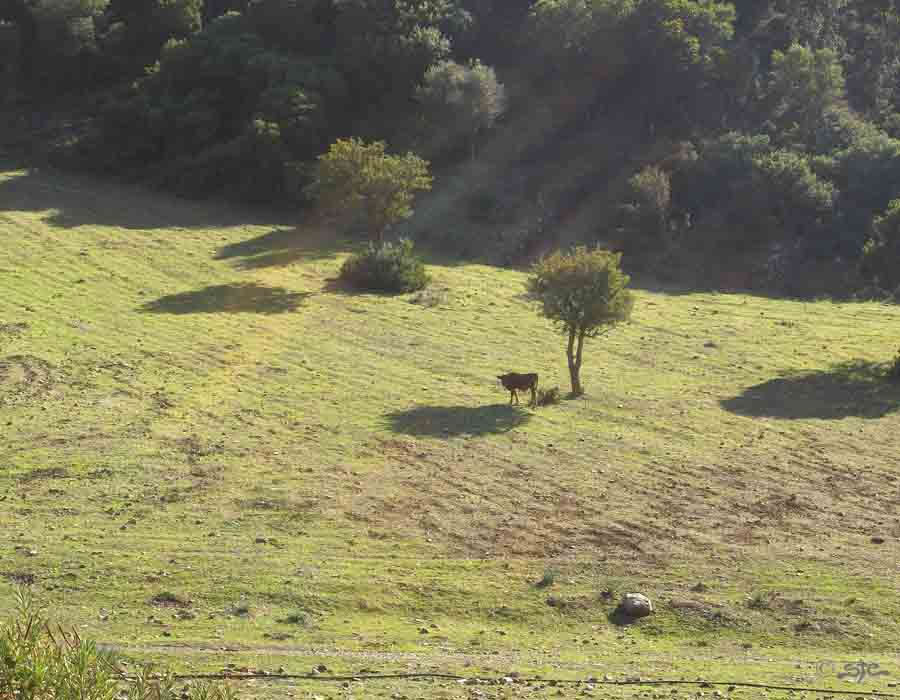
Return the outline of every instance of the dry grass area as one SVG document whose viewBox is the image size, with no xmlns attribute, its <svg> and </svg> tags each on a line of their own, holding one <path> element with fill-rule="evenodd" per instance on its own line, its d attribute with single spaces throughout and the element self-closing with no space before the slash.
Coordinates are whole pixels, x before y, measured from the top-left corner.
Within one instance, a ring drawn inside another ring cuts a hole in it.
<svg viewBox="0 0 900 700">
<path fill-rule="evenodd" d="M 874 304 L 806 303 L 746 296 L 639 291 L 634 322 L 589 345 L 583 370 L 588 397 L 534 410 L 509 406 L 495 375 L 507 371 L 537 371 L 544 387 L 566 383 L 562 341 L 523 298 L 523 273 L 461 262 L 431 265 L 433 294 L 395 297 L 347 294 L 330 283 L 349 247 L 325 229 L 258 211 L 186 202 L 116 185 L 44 173 L 9 170 L 0 173 L 0 429 L 0 600 L 9 600 L 15 583 L 30 583 L 64 620 L 107 643 L 195 668 L 221 666 L 227 658 L 243 665 L 359 667 L 512 670 L 585 676 L 603 673 L 744 677 L 811 682 L 820 659 L 877 660 L 897 678 L 896 640 L 900 629 L 900 387 L 880 378 L 898 343 L 900 309 Z M 657 602 L 658 613 L 634 626 L 619 628 L 609 618 L 617 594 L 641 589 Z"/>
</svg>

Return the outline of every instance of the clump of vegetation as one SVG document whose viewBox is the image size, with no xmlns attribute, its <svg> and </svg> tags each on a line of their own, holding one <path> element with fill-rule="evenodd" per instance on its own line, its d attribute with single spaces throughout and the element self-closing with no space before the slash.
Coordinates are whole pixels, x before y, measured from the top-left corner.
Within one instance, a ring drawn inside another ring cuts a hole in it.
<svg viewBox="0 0 900 700">
<path fill-rule="evenodd" d="M 893 290 L 900 285 L 900 199 L 894 199 L 890 203 L 886 211 L 874 219 L 872 228 L 875 235 L 864 246 L 861 262 L 861 272 L 867 278 L 874 281 L 877 285 L 888 290 Z"/>
<path fill-rule="evenodd" d="M 774 601 L 777 596 L 778 595 L 770 592 L 766 593 L 758 592 L 748 599 L 746 604 L 748 608 L 756 610 L 768 610 L 772 609 Z"/>
<path fill-rule="evenodd" d="M 900 382 L 900 349 L 898 349 L 897 355 L 889 365 L 886 374 L 887 380 L 894 382 Z"/>
<path fill-rule="evenodd" d="M 244 603 L 240 603 L 233 606 L 229 611 L 232 616 L 243 617 L 247 617 L 250 613 L 250 606 Z"/>
<path fill-rule="evenodd" d="M 413 242 L 408 239 L 401 239 L 396 242 L 384 242 L 377 245 L 370 242 L 365 250 L 348 258 L 341 268 L 340 279 L 356 288 L 369 291 L 392 293 L 403 293 L 416 291 L 424 288 L 430 282 L 423 262 L 413 251 Z"/>
<path fill-rule="evenodd" d="M 552 569 L 548 569 L 544 571 L 542 578 L 535 583 L 535 587 L 540 588 L 547 588 L 551 586 L 555 583 L 557 575 L 556 571 Z"/>
<path fill-rule="evenodd" d="M 551 320 L 568 339 L 566 351 L 573 395 L 578 397 L 584 393 L 580 378 L 585 338 L 593 338 L 606 333 L 619 323 L 629 319 L 634 303 L 633 295 L 627 287 L 630 277 L 621 270 L 621 254 L 596 248 L 592 250 L 581 245 L 569 253 L 558 252 L 541 260 L 534 266 L 527 284 L 530 295 L 539 303 L 542 314 Z"/>
<path fill-rule="evenodd" d="M 429 128 L 427 136 L 431 151 L 437 153 L 451 151 L 466 143 L 472 159 L 476 157 L 479 136 L 490 128 L 505 109 L 506 101 L 504 86 L 497 79 L 494 69 L 475 59 L 467 66 L 448 60 L 439 62 L 426 71 L 422 84 L 417 90 L 417 98 L 423 110 L 425 120 Z"/>
<path fill-rule="evenodd" d="M 313 180 L 307 191 L 324 210 L 343 214 L 350 210 L 358 210 L 364 214 L 370 237 L 381 242 L 387 227 L 411 216 L 413 200 L 417 192 L 430 190 L 432 182 L 428 162 L 411 153 L 396 156 L 386 153 L 386 143 L 378 141 L 369 144 L 357 138 L 336 140 L 325 154 L 319 156 Z"/>
<path fill-rule="evenodd" d="M 415 294 L 409 299 L 410 303 L 416 304 L 428 308 L 433 308 L 445 304 L 449 297 L 447 288 L 440 288 L 428 287 Z"/>
<path fill-rule="evenodd" d="M 559 387 L 551 387 L 553 388 L 542 389 L 538 389 L 536 403 L 539 406 L 546 406 L 558 404 L 561 402 L 561 395 Z"/>
<path fill-rule="evenodd" d="M 282 624 L 302 626 L 308 626 L 311 621 L 310 617 L 307 613 L 301 612 L 294 612 L 276 621 Z"/>
<path fill-rule="evenodd" d="M 99 649 L 94 641 L 82 639 L 76 632 L 52 625 L 27 589 L 18 589 L 16 596 L 17 604 L 12 619 L 0 624 L 0 698 L 23 700 L 173 700 L 177 697 L 193 700 L 233 700 L 236 696 L 230 687 L 195 682 L 180 693 L 176 689 L 176 678 L 170 673 L 157 674 L 150 666 L 141 667 L 134 678 L 127 678 L 114 654 Z"/>
<path fill-rule="evenodd" d="M 629 180 L 630 202 L 622 207 L 626 217 L 626 226 L 630 232 L 640 235 L 662 237 L 667 231 L 672 198 L 671 191 L 671 178 L 668 173 L 656 166 L 648 166 L 634 176 Z"/>
<path fill-rule="evenodd" d="M 93 700 L 112 700 L 118 691 L 118 672 L 112 656 L 98 649 L 94 643 L 80 638 L 75 632 L 67 633 L 61 629 L 53 630 L 28 592 L 20 589 L 17 593 L 17 606 L 14 618 L 0 627 L 0 697 L 35 700 L 52 698 L 62 700 L 89 698 Z"/>
</svg>

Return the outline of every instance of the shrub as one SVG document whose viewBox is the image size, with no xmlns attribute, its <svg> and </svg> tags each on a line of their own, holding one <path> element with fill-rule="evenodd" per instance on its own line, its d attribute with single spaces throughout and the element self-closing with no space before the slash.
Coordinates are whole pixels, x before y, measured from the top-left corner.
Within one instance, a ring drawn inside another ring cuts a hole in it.
<svg viewBox="0 0 900 700">
<path fill-rule="evenodd" d="M 545 406 L 559 404 L 561 400 L 561 396 L 559 386 L 546 389 L 538 389 L 536 402 L 538 406 Z"/>
<path fill-rule="evenodd" d="M 497 79 L 494 69 L 475 60 L 467 66 L 450 61 L 443 61 L 429 68 L 416 95 L 422 107 L 425 119 L 429 126 L 428 135 L 431 152 L 438 153 L 454 150 L 464 143 L 468 145 L 471 157 L 475 158 L 479 135 L 492 127 L 496 120 L 505 111 L 506 99 L 504 87 Z"/>
<path fill-rule="evenodd" d="M 881 286 L 892 290 L 900 284 L 900 199 L 894 199 L 890 204 L 885 212 L 874 219 L 873 228 L 876 237 L 869 240 L 864 248 L 860 264 L 860 270 L 863 276 Z"/>
<path fill-rule="evenodd" d="M 324 210 L 341 213 L 354 209 L 364 213 L 371 238 L 381 241 L 387 226 L 413 216 L 412 206 L 416 192 L 430 190 L 432 182 L 428 162 L 411 153 L 396 155 L 386 153 L 386 144 L 382 141 L 366 143 L 359 138 L 338 139 L 327 152 L 319 156 L 313 179 L 306 191 Z"/>
<path fill-rule="evenodd" d="M 176 678 L 170 673 L 157 674 L 150 666 L 141 667 L 133 679 L 125 679 L 114 654 L 99 649 L 94 641 L 81 639 L 76 632 L 52 626 L 27 590 L 21 588 L 17 593 L 17 606 L 12 619 L 0 625 L 0 698 L 22 700 L 112 700 L 117 697 L 126 700 L 176 700 Z M 177 696 L 189 700 L 233 700 L 236 696 L 228 686 L 215 686 L 205 683 L 194 683 Z M 123 693 L 123 683 L 130 681 Z"/>
<path fill-rule="evenodd" d="M 889 381 L 896 382 L 900 382 L 900 349 L 898 349 L 897 355 L 889 365 L 886 373 L 886 377 Z"/>
<path fill-rule="evenodd" d="M 809 157 L 803 154 L 785 150 L 776 150 L 754 159 L 757 185 L 766 194 L 772 213 L 787 232 L 803 235 L 818 230 L 820 222 L 832 212 L 836 195 L 835 187 L 830 181 L 820 178 L 812 170 Z"/>
<path fill-rule="evenodd" d="M 400 239 L 397 243 L 386 242 L 379 245 L 370 242 L 362 253 L 351 256 L 342 266 L 340 276 L 342 280 L 359 289 L 392 293 L 400 293 L 416 291 L 425 287 L 429 280 L 423 261 L 413 253 L 413 242 L 408 239 Z"/>
<path fill-rule="evenodd" d="M 671 180 L 669 174 L 657 166 L 648 166 L 632 177 L 629 182 L 631 205 L 629 227 L 636 233 L 661 237 L 665 235 L 667 229 L 671 204 Z"/>
<path fill-rule="evenodd" d="M 113 700 L 117 691 L 117 672 L 110 655 L 97 649 L 94 643 L 79 638 L 75 633 L 67 634 L 60 630 L 54 635 L 40 609 L 26 591 L 19 590 L 15 618 L 0 628 L 0 697 L 27 700 L 88 698 L 92 700 Z"/>
<path fill-rule="evenodd" d="M 535 587 L 540 588 L 546 588 L 551 586 L 555 583 L 557 575 L 556 571 L 552 569 L 546 569 L 543 574 L 542 578 L 535 583 Z"/>
</svg>

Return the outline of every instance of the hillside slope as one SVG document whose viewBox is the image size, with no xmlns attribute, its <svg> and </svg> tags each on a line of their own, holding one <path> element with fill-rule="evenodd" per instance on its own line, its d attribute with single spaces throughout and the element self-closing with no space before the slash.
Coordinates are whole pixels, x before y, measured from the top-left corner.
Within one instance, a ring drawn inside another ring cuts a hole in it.
<svg viewBox="0 0 900 700">
<path fill-rule="evenodd" d="M 562 341 L 522 297 L 522 273 L 463 263 L 432 265 L 432 292 L 423 297 L 352 295 L 332 284 L 347 247 L 325 230 L 219 204 L 199 205 L 105 183 L 37 172 L 7 170 L 0 174 L 0 427 L 0 532 L 0 600 L 6 607 L 16 582 L 31 582 L 59 616 L 86 634 L 144 655 L 162 655 L 183 666 L 219 668 L 224 659 L 304 670 L 317 658 L 332 667 L 517 669 L 582 676 L 603 672 L 770 679 L 840 684 L 834 677 L 814 679 L 817 661 L 845 656 L 889 663 L 900 631 L 900 442 L 900 389 L 874 376 L 896 351 L 900 309 L 874 304 L 801 303 L 736 295 L 639 293 L 634 322 L 589 345 L 583 374 L 588 398 L 541 409 L 511 408 L 494 377 L 505 370 L 538 371 L 545 388 L 566 381 Z M 619 628 L 606 619 L 614 606 L 599 593 L 643 590 L 658 603 L 658 614 L 633 627 Z M 557 573 L 551 587 L 534 586 L 549 569 Z"/>
</svg>

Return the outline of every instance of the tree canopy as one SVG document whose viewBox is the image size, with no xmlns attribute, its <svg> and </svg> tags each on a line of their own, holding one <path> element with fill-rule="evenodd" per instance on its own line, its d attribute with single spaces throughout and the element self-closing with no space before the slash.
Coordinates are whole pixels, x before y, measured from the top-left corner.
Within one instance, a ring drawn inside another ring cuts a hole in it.
<svg viewBox="0 0 900 700">
<path fill-rule="evenodd" d="M 308 190 L 326 211 L 343 212 L 356 208 L 364 214 L 371 239 L 382 240 L 386 227 L 412 216 L 412 204 L 416 193 L 431 189 L 432 179 L 428 172 L 428 163 L 414 154 L 396 155 L 386 154 L 384 142 L 365 143 L 358 138 L 337 140 L 318 160 L 313 181 Z"/>
<path fill-rule="evenodd" d="M 630 318 L 635 300 L 627 286 L 631 278 L 621 270 L 622 255 L 598 248 L 592 249 L 581 246 L 568 253 L 556 252 L 535 264 L 527 283 L 528 291 L 538 304 L 542 315 L 551 320 L 568 340 L 566 349 L 573 396 L 583 394 L 580 376 L 585 338 L 594 338 L 609 331 L 612 327 Z"/>
</svg>

